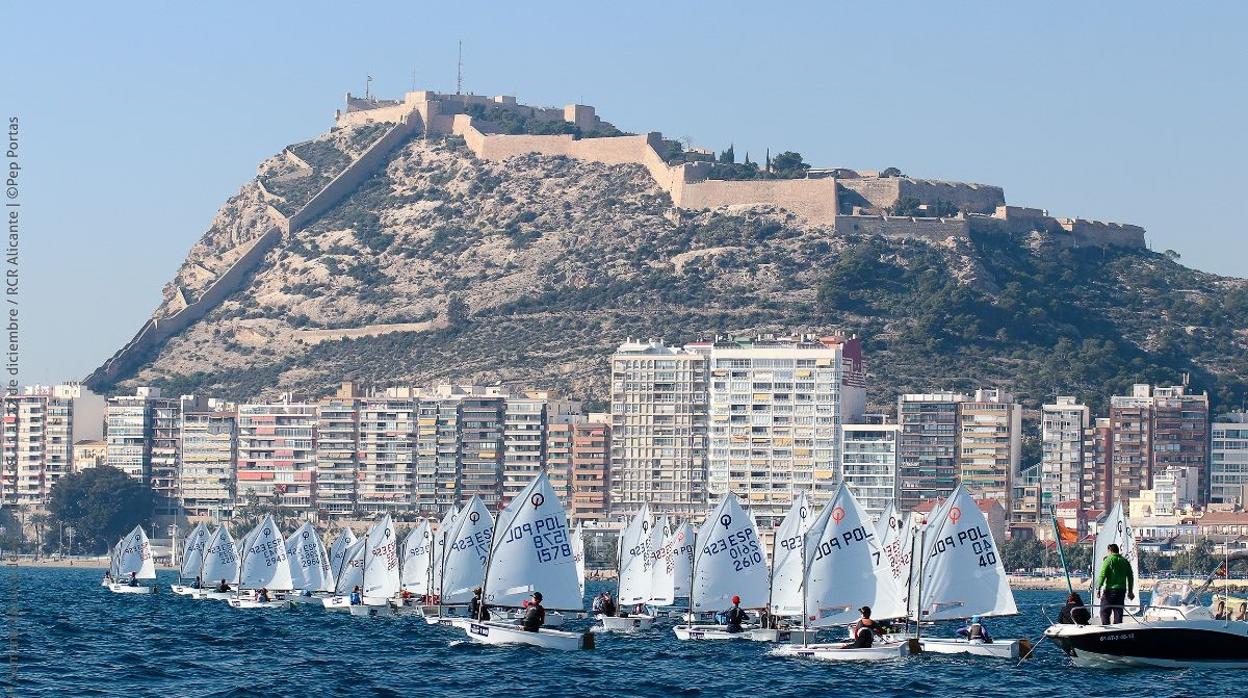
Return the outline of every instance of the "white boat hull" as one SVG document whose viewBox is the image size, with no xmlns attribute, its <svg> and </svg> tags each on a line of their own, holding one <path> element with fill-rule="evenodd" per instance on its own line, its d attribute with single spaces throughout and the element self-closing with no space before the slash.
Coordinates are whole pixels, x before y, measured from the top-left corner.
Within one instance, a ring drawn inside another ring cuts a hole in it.
<svg viewBox="0 0 1248 698">
<path fill-rule="evenodd" d="M 923 638 L 919 641 L 923 651 L 938 654 L 964 654 L 996 658 L 1018 660 L 1030 647 L 1024 648 L 1027 641 L 1019 639 L 1002 639 L 987 643 L 956 638 L 944 639 L 935 639 Z"/>
<path fill-rule="evenodd" d="M 307 596 L 300 594 L 292 594 L 285 599 L 292 605 L 306 605 L 320 608 L 323 607 L 323 599 L 328 597 L 317 595 Z"/>
<path fill-rule="evenodd" d="M 545 617 L 545 621 L 543 627 L 548 628 L 554 628 L 563 627 L 565 620 L 565 616 L 561 613 L 557 611 L 548 611 Z M 519 611 L 512 616 L 510 620 L 514 623 L 519 624 L 523 621 L 524 615 L 523 611 Z"/>
<path fill-rule="evenodd" d="M 897 643 L 880 643 L 868 648 L 844 648 L 840 643 L 831 643 L 807 645 L 781 645 L 769 652 L 773 656 L 790 657 L 828 661 L 884 661 L 900 659 L 911 654 L 916 643 L 909 641 Z"/>
<path fill-rule="evenodd" d="M 191 596 L 196 600 L 212 600 L 227 601 L 234 597 L 234 592 L 220 592 L 201 589 Z"/>
<path fill-rule="evenodd" d="M 818 630 L 813 628 L 789 628 L 767 629 L 760 628 L 749 631 L 749 639 L 754 641 L 763 642 L 794 643 L 809 643 L 815 640 Z"/>
<path fill-rule="evenodd" d="M 1248 669 L 1248 623 L 1215 620 L 1205 616 L 1190 619 L 1131 621 L 1116 625 L 1052 625 L 1044 633 L 1068 655 L 1076 666 L 1102 668 L 1137 667 L 1181 668 L 1190 667 L 1229 668 Z"/>
<path fill-rule="evenodd" d="M 465 631 L 469 639 L 477 643 L 495 645 L 522 644 L 554 650 L 569 651 L 593 648 L 593 634 L 544 629 L 534 632 L 526 631 L 515 624 L 491 621 L 471 622 L 466 624 Z"/>
<path fill-rule="evenodd" d="M 673 631 L 678 640 L 748 640 L 752 631 L 760 628 L 756 626 L 744 626 L 741 632 L 729 632 L 726 625 L 682 625 L 674 626 Z"/>
<path fill-rule="evenodd" d="M 393 616 L 396 614 L 394 608 L 388 604 L 358 604 L 349 606 L 349 611 L 352 616 L 363 617 L 374 617 Z"/>
<path fill-rule="evenodd" d="M 200 591 L 200 589 L 187 585 L 171 585 L 170 589 L 175 595 L 194 596 Z"/>
<path fill-rule="evenodd" d="M 285 600 L 279 600 L 263 601 L 247 598 L 237 597 L 229 599 L 228 603 L 232 608 L 241 609 L 279 609 L 285 607 L 287 604 Z"/>
<path fill-rule="evenodd" d="M 602 622 L 601 631 L 608 632 L 621 632 L 628 633 L 646 631 L 652 629 L 655 617 L 646 615 L 633 615 L 625 617 L 599 615 L 598 619 Z"/>
<path fill-rule="evenodd" d="M 127 583 L 114 583 L 108 585 L 109 590 L 114 593 L 127 594 L 152 594 L 154 589 L 152 586 L 138 585 L 131 585 Z"/>
<path fill-rule="evenodd" d="M 324 609 L 328 610 L 343 611 L 348 610 L 351 605 L 349 597 L 339 596 L 328 596 L 321 599 L 321 603 Z"/>
</svg>

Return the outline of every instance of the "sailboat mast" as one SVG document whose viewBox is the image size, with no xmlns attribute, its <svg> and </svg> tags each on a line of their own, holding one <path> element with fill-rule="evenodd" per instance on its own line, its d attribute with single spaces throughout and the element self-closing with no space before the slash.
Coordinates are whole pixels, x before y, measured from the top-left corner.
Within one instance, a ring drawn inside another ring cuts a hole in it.
<svg viewBox="0 0 1248 698">
<path fill-rule="evenodd" d="M 923 582 L 923 572 L 925 552 L 926 525 L 920 532 L 919 553 L 920 551 L 919 562 L 918 575 L 915 594 L 915 608 L 916 640 L 921 638 L 921 606 Z M 913 556 L 911 568 L 913 568 Z"/>
</svg>

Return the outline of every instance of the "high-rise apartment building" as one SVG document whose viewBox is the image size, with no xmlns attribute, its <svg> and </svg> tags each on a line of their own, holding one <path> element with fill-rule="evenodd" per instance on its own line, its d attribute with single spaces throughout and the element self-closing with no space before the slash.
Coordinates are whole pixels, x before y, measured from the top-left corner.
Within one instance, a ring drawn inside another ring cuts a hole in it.
<svg viewBox="0 0 1248 698">
<path fill-rule="evenodd" d="M 1197 483 L 1198 505 L 1207 502 L 1210 490 L 1209 468 L 1210 408 L 1207 394 L 1190 394 L 1184 386 L 1156 387 L 1153 392 L 1152 413 L 1152 461 L 1150 471 L 1155 474 L 1174 467 L 1183 468 L 1189 471 L 1188 477 Z"/>
<path fill-rule="evenodd" d="M 900 426 L 895 423 L 890 424 L 880 415 L 865 415 L 859 423 L 842 424 L 842 479 L 866 512 L 873 516 L 880 516 L 896 498 L 897 476 L 897 454 Z"/>
<path fill-rule="evenodd" d="M 1113 478 L 1113 457 L 1114 431 L 1110 418 L 1096 418 L 1091 426 L 1085 431 L 1083 448 L 1084 458 L 1080 500 L 1082 509 L 1089 512 L 1108 511 L 1112 506 Z"/>
<path fill-rule="evenodd" d="M 603 523 L 607 521 L 611 505 L 609 487 L 611 456 L 611 429 L 608 415 L 601 413 L 591 413 L 585 421 L 573 424 L 572 457 L 572 497 L 570 511 L 574 524 Z"/>
<path fill-rule="evenodd" d="M 654 342 L 630 342 L 621 345 L 611 359 L 611 441 L 610 492 L 613 516 L 627 517 L 648 503 L 656 513 L 690 516 L 703 514 L 707 506 L 706 469 L 707 388 L 709 347 L 677 348 Z"/>
<path fill-rule="evenodd" d="M 1011 510 L 1012 484 L 1019 472 L 1022 438 L 1022 410 L 1009 393 L 995 389 L 981 389 L 976 391 L 972 399 L 961 402 L 958 406 L 958 438 L 957 453 L 959 480 L 979 498 L 997 499 L 1007 512 Z"/>
<path fill-rule="evenodd" d="M 958 428 L 958 405 L 967 400 L 966 394 L 949 392 L 924 394 L 905 394 L 899 397 L 898 418 L 900 429 L 898 449 L 898 503 L 900 511 L 910 511 L 925 501 L 947 497 L 957 484 L 959 475 L 957 453 L 959 439 Z"/>
<path fill-rule="evenodd" d="M 1248 501 L 1248 412 L 1234 412 L 1218 416 L 1210 426 L 1211 437 L 1210 460 L 1210 502 L 1216 504 L 1244 506 Z"/>
<path fill-rule="evenodd" d="M 105 438 L 108 450 L 107 464 L 144 483 L 150 482 L 151 468 L 152 424 L 150 402 L 161 399 L 159 388 L 138 387 L 134 395 L 109 397 L 106 412 Z"/>
<path fill-rule="evenodd" d="M 55 482 L 73 471 L 73 399 L 53 388 L 42 386 L 31 386 L 16 394 L 3 397 L 3 463 L 0 469 L 0 505 L 40 507 L 45 504 Z"/>
<path fill-rule="evenodd" d="M 1112 396 L 1109 411 L 1110 425 L 1113 431 L 1110 479 L 1109 506 L 1121 500 L 1125 507 L 1130 498 L 1139 496 L 1140 492 L 1151 487 L 1152 401 L 1150 385 L 1134 385 L 1130 396 Z"/>
<path fill-rule="evenodd" d="M 316 453 L 317 405 L 297 402 L 289 394 L 279 402 L 242 404 L 238 406 L 238 458 L 237 462 L 238 498 L 244 502 L 253 497 L 292 510 L 307 510 L 316 507 Z"/>
<path fill-rule="evenodd" d="M 418 399 L 410 388 L 388 390 L 385 396 L 365 398 L 359 410 L 359 462 L 357 504 L 362 513 L 373 515 L 411 511 L 414 503 L 415 466 L 414 461 L 417 448 L 417 423 Z"/>
<path fill-rule="evenodd" d="M 749 340 L 720 339 L 711 344 L 710 355 L 707 491 L 712 501 L 731 491 L 746 500 L 763 528 L 780 521 L 799 492 L 806 492 L 817 505 L 831 498 L 839 482 L 841 424 L 859 418 L 865 405 L 865 372 L 858 340 L 835 337 L 766 337 Z"/>
<path fill-rule="evenodd" d="M 201 520 L 224 521 L 232 517 L 235 511 L 236 479 L 235 467 L 237 451 L 236 412 L 189 409 L 182 413 L 180 422 L 179 449 L 179 490 L 181 507 L 187 517 Z"/>
<path fill-rule="evenodd" d="M 488 508 L 494 511 L 500 509 L 503 492 L 503 467 L 507 395 L 500 390 L 487 388 L 483 391 L 461 396 L 458 401 L 459 441 L 459 480 L 460 484 L 459 501 L 467 501 L 473 496 L 479 496 Z"/>
<path fill-rule="evenodd" d="M 1085 433 L 1090 425 L 1090 409 L 1071 396 L 1057 396 L 1054 404 L 1045 404 L 1042 409 L 1041 497 L 1041 506 L 1047 512 L 1049 508 L 1063 502 L 1082 501 L 1083 473 L 1085 465 L 1084 454 Z"/>
<path fill-rule="evenodd" d="M 352 382 L 342 384 L 334 396 L 321 399 L 317 404 L 316 462 L 317 508 L 329 516 L 349 516 L 357 512 L 358 481 L 360 452 L 359 443 L 360 432 L 359 409 L 362 403 L 360 393 Z"/>
<path fill-rule="evenodd" d="M 502 471 L 502 502 L 505 506 L 514 497 L 519 494 L 542 469 L 545 458 L 545 443 L 549 402 L 547 393 L 535 392 L 507 397 L 505 401 L 503 462 Z"/>
</svg>

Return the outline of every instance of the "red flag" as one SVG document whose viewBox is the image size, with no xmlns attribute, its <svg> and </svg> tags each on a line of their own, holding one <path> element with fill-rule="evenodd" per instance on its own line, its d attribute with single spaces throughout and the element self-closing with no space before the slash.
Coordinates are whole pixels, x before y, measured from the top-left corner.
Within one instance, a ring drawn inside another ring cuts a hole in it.
<svg viewBox="0 0 1248 698">
<path fill-rule="evenodd" d="M 1078 533 L 1077 531 L 1066 526 L 1061 520 L 1057 520 L 1057 526 L 1060 542 L 1067 545 L 1076 544 L 1079 539 Z"/>
</svg>

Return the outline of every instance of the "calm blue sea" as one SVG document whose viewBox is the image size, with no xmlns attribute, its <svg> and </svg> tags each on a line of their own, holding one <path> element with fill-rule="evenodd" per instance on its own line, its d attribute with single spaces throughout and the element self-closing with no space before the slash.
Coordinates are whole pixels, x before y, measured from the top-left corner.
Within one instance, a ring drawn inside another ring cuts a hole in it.
<svg viewBox="0 0 1248 698">
<path fill-rule="evenodd" d="M 1022 666 L 1000 661 L 927 655 L 893 663 L 841 665 L 766 657 L 767 644 L 747 642 L 677 642 L 668 628 L 637 636 L 598 635 L 596 651 L 574 653 L 468 644 L 461 631 L 426 625 L 421 618 L 360 618 L 308 608 L 285 611 L 234 611 L 222 602 L 191 601 L 168 593 L 172 573 L 161 573 L 162 593 L 148 597 L 110 594 L 98 585 L 98 570 L 0 568 L 0 602 L 3 606 L 5 657 L 0 676 L 7 695 L 212 696 L 443 696 L 579 696 L 868 696 L 917 694 L 1035 698 L 1046 696 L 1214 696 L 1238 694 L 1246 675 L 1224 671 L 1082 670 L 1073 668 L 1053 646 L 1044 643 Z M 990 621 L 996 636 L 1039 637 L 1046 623 L 1040 607 L 1063 600 L 1059 592 L 1017 591 L 1021 616 Z M 590 596 L 608 585 L 591 583 Z"/>
</svg>

